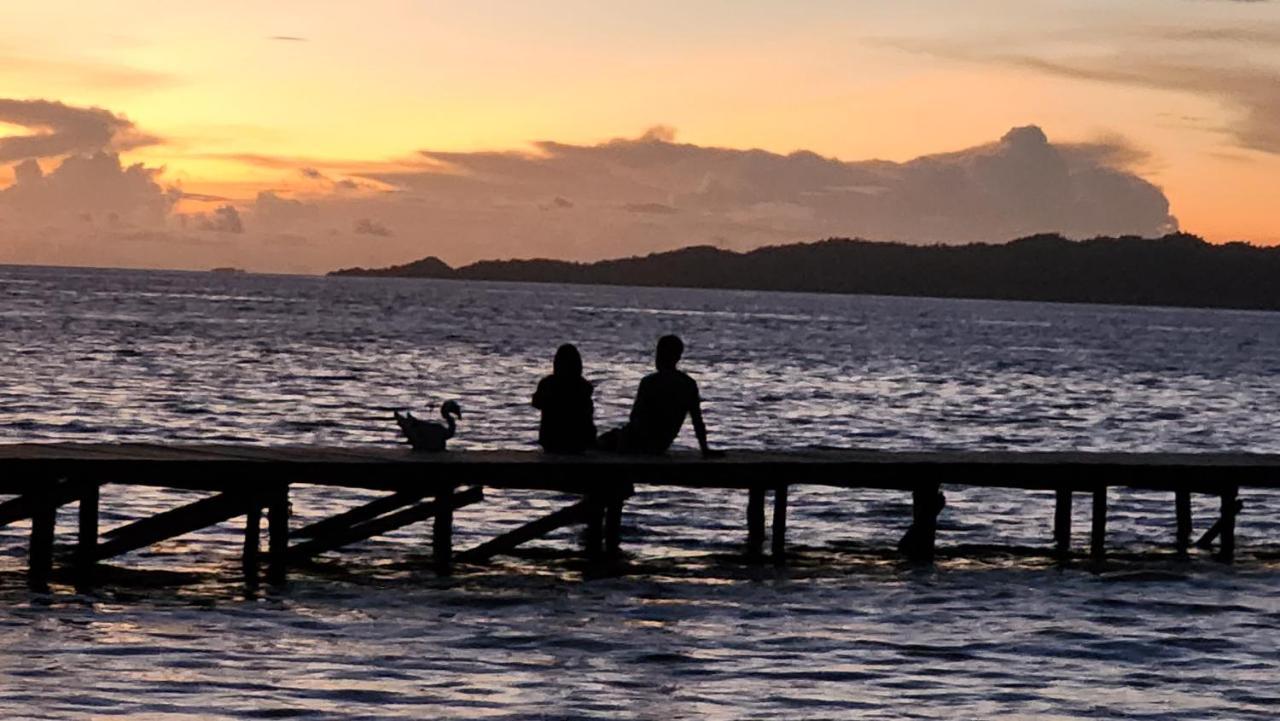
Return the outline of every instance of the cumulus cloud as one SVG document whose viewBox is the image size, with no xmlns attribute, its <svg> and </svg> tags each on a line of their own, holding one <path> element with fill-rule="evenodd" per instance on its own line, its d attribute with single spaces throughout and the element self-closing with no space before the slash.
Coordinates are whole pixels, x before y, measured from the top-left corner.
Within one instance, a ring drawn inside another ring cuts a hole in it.
<svg viewBox="0 0 1280 721">
<path fill-rule="evenodd" d="M 73 219 L 77 221 L 109 221 L 145 225 L 162 224 L 181 192 L 162 188 L 157 179 L 157 171 L 138 164 L 123 167 L 117 154 L 101 152 L 92 155 L 67 157 L 47 174 L 36 160 L 28 159 L 16 165 L 13 185 L 0 190 L 0 207 L 9 216 L 30 225 L 51 225 Z"/>
<path fill-rule="evenodd" d="M 904 163 L 880 161 L 848 162 L 803 151 L 788 154 L 678 144 L 670 128 L 589 146 L 539 142 L 533 152 L 424 152 L 440 169 L 376 174 L 374 179 L 398 187 L 448 221 L 451 236 L 455 225 L 494 223 L 516 226 L 524 208 L 547 208 L 547 194 L 573 199 L 575 213 L 552 224 L 531 222 L 518 233 L 522 243 L 493 251 L 497 254 L 537 253 L 573 257 L 595 257 L 647 251 L 728 237 L 735 248 L 837 235 L 915 242 L 1000 241 L 1035 232 L 1056 231 L 1075 237 L 1126 233 L 1156 235 L 1177 228 L 1164 193 L 1130 169 L 1146 159 L 1144 153 L 1117 137 L 1081 144 L 1052 144 L 1040 128 L 1030 126 L 1011 130 L 996 142 L 955 152 L 921 157 Z"/>
<path fill-rule="evenodd" d="M 197 228 L 204 231 L 223 233 L 239 234 L 244 232 L 244 226 L 239 213 L 235 207 L 230 205 L 225 205 L 217 208 L 210 214 L 197 214 L 194 219 Z"/>
<path fill-rule="evenodd" d="M 0 98 L 0 122 L 32 130 L 32 134 L 0 138 L 0 163 L 33 158 L 43 158 L 97 152 L 107 150 L 118 152 L 158 143 L 158 138 L 140 131 L 131 121 L 100 108 L 85 108 L 69 106 L 59 102 L 43 100 L 17 100 Z"/>
<path fill-rule="evenodd" d="M 251 202 L 201 196 L 162 186 L 157 169 L 124 165 L 113 151 L 69 155 L 50 170 L 53 161 L 23 160 L 13 165 L 14 183 L 0 191 L 0 218 L 5 235 L 47 239 L 20 247 L 0 244 L 0 262 L 89 262 L 140 265 L 229 265 L 265 270 L 321 272 L 340 266 L 389 264 L 435 254 L 454 264 L 495 257 L 549 257 L 590 260 L 704 244 L 743 250 L 765 245 L 846 236 L 922 243 L 1000 241 L 1039 232 L 1059 232 L 1075 237 L 1114 234 L 1160 235 L 1177 227 L 1163 192 L 1136 173 L 1149 159 L 1121 137 L 1106 137 L 1085 143 L 1053 143 L 1038 126 L 1014 128 L 992 143 L 903 162 L 841 160 L 803 151 L 786 154 L 678 143 L 673 129 L 660 126 L 638 136 L 585 145 L 544 141 L 523 152 L 422 152 L 418 159 L 365 173 L 304 161 L 263 158 L 298 175 L 294 192 L 262 191 Z M 178 201 L 217 204 L 211 212 L 174 214 Z M 116 132 L 97 132 L 94 143 L 118 143 Z"/>
<path fill-rule="evenodd" d="M 254 224 L 268 230 L 292 229 L 313 221 L 319 216 L 319 209 L 316 205 L 296 199 L 281 196 L 274 191 L 263 191 L 257 195 L 250 209 L 251 218 Z"/>
</svg>

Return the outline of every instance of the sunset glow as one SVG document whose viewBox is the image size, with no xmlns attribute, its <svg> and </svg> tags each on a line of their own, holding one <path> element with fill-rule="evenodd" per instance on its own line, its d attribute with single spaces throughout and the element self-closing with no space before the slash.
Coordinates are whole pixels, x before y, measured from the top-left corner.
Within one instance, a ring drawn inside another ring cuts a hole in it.
<svg viewBox="0 0 1280 721">
<path fill-rule="evenodd" d="M 139 139 L 70 151 L 118 150 L 122 164 L 153 168 L 156 185 L 183 192 L 159 230 L 181 237 L 199 215 L 229 204 L 245 215 L 245 233 L 223 257 L 185 248 L 189 237 L 160 254 L 141 253 L 102 229 L 88 257 L 61 257 L 44 244 L 57 224 L 0 203 L 0 262 L 67 262 L 194 267 L 220 262 L 315 273 L 337 264 L 403 261 L 431 253 L 459 261 L 494 255 L 593 258 L 705 242 L 738 246 L 807 239 L 816 231 L 866 235 L 869 227 L 828 223 L 782 227 L 782 213 L 749 241 L 704 214 L 684 225 L 657 228 L 680 237 L 650 237 L 639 229 L 620 232 L 630 244 L 599 244 L 597 236 L 619 233 L 604 215 L 512 240 L 528 218 L 428 217 L 382 207 L 402 188 L 395 177 L 436 169 L 420 152 L 537 151 L 538 140 L 588 147 L 616 138 L 637 138 L 654 125 L 673 128 L 675 142 L 710 148 L 761 149 L 781 154 L 802 150 L 845 161 L 904 160 L 992 144 L 1014 127 L 1038 125 L 1053 144 L 1101 144 L 1113 149 L 1106 165 L 1135 174 L 1162 189 L 1180 228 L 1218 242 L 1280 243 L 1274 211 L 1274 178 L 1280 177 L 1280 6 L 1274 3 L 1197 1 L 900 3 L 652 2 L 641 6 L 586 2 L 370 3 L 242 2 L 196 5 L 142 1 L 8 3 L 0 36 L 0 98 L 100 109 L 131 122 Z M 255 202 L 263 192 L 322 206 L 325 232 L 254 222 Z M 0 151 L 0 188 L 13 184 L 16 164 L 34 157 L 47 175 L 67 152 Z M 500 183 L 484 195 L 453 201 L 450 209 L 538 202 L 505 194 Z M 22 119 L 0 109 L 0 141 L 51 131 Z M 368 215 L 394 230 L 376 244 L 351 236 L 351 221 Z M 757 197 L 750 208 L 731 211 L 734 222 L 747 222 L 783 201 Z M 306 253 L 269 250 L 284 235 L 309 242 Z M 622 196 L 596 199 L 597 207 L 610 208 L 659 199 Z M 459 246 L 437 236 L 436 231 L 469 240 Z M 564 194 L 548 187 L 545 203 Z"/>
</svg>

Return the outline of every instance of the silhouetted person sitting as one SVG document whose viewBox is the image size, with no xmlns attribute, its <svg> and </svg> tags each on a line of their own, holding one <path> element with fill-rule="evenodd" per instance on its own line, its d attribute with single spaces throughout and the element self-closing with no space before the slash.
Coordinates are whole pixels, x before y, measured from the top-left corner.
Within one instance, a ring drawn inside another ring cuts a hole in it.
<svg viewBox="0 0 1280 721">
<path fill-rule="evenodd" d="M 676 367 L 683 354 L 684 344 L 677 336 L 667 335 L 659 339 L 655 357 L 657 371 L 642 379 L 630 415 L 628 425 L 607 433 L 600 437 L 600 447 L 625 453 L 660 454 L 665 452 L 677 436 L 686 416 L 691 418 L 697 440 L 704 456 L 715 457 L 724 453 L 710 449 L 701 410 L 699 390 L 695 381 Z"/>
<path fill-rule="evenodd" d="M 553 361 L 553 373 L 540 381 L 532 400 L 532 405 L 542 411 L 538 442 L 545 451 L 553 453 L 580 453 L 595 445 L 596 430 L 593 418 L 593 385 L 582 377 L 583 365 L 578 349 L 573 344 L 564 344 L 558 348 Z"/>
</svg>

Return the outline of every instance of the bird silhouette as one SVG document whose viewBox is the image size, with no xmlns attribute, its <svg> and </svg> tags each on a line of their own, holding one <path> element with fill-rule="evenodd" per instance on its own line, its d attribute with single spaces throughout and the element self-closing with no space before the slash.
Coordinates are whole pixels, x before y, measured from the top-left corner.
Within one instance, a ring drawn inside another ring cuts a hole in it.
<svg viewBox="0 0 1280 721">
<path fill-rule="evenodd" d="M 402 414 L 395 411 L 394 418 L 415 451 L 437 452 L 445 450 L 447 440 L 453 437 L 456 431 L 456 420 L 462 417 L 461 409 L 457 402 L 450 400 L 441 405 L 440 413 L 446 424 L 433 421 L 425 421 L 417 418 L 408 412 Z"/>
</svg>

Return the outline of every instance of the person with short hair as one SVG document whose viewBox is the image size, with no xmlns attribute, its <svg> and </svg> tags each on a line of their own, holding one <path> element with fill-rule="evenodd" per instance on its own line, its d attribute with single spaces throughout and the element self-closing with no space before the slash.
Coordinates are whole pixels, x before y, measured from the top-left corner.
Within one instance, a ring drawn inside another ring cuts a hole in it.
<svg viewBox="0 0 1280 721">
<path fill-rule="evenodd" d="M 656 371 L 644 377 L 640 384 L 626 425 L 601 436 L 600 447 L 625 453 L 660 454 L 666 452 L 678 434 L 686 417 L 690 418 L 703 456 L 716 457 L 724 454 L 709 447 L 706 429 L 701 410 L 701 400 L 697 382 L 677 367 L 684 350 L 684 344 L 678 336 L 666 335 L 659 339 L 655 355 Z"/>
</svg>

